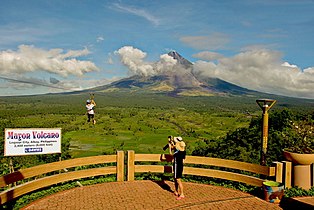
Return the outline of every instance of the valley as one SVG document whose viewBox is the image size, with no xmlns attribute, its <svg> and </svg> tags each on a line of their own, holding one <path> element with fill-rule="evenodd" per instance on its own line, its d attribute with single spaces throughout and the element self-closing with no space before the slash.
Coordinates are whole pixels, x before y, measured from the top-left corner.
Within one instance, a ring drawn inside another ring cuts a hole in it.
<svg viewBox="0 0 314 210">
<path fill-rule="evenodd" d="M 52 128 L 56 127 L 62 129 L 62 140 L 68 143 L 69 151 L 72 157 L 79 157 L 104 154 L 112 154 L 117 150 L 134 150 L 138 153 L 163 153 L 162 148 L 167 142 L 167 135 L 181 136 L 186 140 L 188 152 L 192 152 L 197 143 L 204 140 L 214 140 L 224 136 L 229 132 L 241 127 L 246 127 L 252 118 L 260 117 L 261 111 L 255 102 L 256 98 L 244 96 L 224 97 L 185 97 L 181 96 L 173 97 L 161 94 L 141 93 L 107 93 L 95 92 L 95 99 L 97 103 L 96 112 L 96 125 L 88 124 L 85 112 L 85 101 L 89 97 L 89 93 L 42 95 L 23 97 L 0 97 L 0 113 L 1 133 L 6 128 Z M 273 109 L 281 109 L 288 108 L 299 112 L 313 110 L 313 101 L 289 98 L 277 97 L 277 103 Z M 3 135 L 1 135 L 1 144 L 3 141 Z"/>
</svg>

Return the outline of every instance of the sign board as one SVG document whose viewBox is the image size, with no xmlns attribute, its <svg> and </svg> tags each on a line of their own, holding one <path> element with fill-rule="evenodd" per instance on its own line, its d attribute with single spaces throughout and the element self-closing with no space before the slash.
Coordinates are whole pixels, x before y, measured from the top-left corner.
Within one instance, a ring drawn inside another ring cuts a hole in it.
<svg viewBox="0 0 314 210">
<path fill-rule="evenodd" d="M 4 156 L 34 155 L 43 154 L 61 153 L 61 128 L 13 128 L 15 129 L 5 128 L 4 151 Z"/>
</svg>

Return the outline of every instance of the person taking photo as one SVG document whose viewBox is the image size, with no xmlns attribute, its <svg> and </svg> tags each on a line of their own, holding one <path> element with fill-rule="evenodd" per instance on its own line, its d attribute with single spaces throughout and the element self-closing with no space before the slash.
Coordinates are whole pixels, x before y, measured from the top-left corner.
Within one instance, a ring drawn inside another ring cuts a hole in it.
<svg viewBox="0 0 314 210">
<path fill-rule="evenodd" d="M 181 180 L 183 172 L 183 160 L 185 159 L 186 155 L 186 149 L 185 151 L 186 145 L 184 141 L 183 141 L 182 137 L 174 137 L 173 142 L 173 144 L 171 144 L 171 148 L 173 152 L 173 169 L 174 175 L 175 189 L 174 194 L 178 197 L 175 199 L 180 200 L 184 198 L 183 185 Z"/>
</svg>

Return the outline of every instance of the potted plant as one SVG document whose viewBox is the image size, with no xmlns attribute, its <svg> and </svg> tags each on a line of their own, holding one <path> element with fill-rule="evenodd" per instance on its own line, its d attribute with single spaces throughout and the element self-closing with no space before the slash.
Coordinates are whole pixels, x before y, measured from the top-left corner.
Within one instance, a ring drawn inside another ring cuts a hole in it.
<svg viewBox="0 0 314 210">
<path fill-rule="evenodd" d="M 291 129 L 283 133 L 285 138 L 285 142 L 283 154 L 286 159 L 296 164 L 305 165 L 309 165 L 314 163 L 314 130 L 313 119 L 307 118 L 296 122 L 291 122 Z"/>
</svg>

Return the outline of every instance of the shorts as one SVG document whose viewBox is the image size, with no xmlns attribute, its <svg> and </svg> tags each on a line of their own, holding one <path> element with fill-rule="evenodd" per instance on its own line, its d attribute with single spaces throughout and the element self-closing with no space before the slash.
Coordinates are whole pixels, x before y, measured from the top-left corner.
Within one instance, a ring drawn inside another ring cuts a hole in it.
<svg viewBox="0 0 314 210">
<path fill-rule="evenodd" d="M 182 178 L 183 170 L 183 162 L 178 161 L 174 161 L 173 165 L 174 177 L 175 178 Z"/>
<path fill-rule="evenodd" d="M 89 123 L 91 119 L 94 119 L 94 114 L 88 114 L 88 121 Z"/>
</svg>

